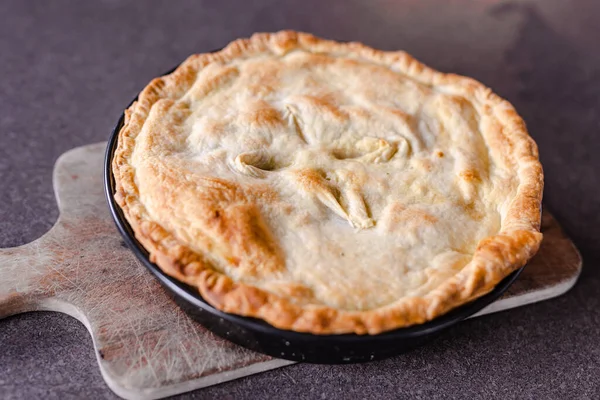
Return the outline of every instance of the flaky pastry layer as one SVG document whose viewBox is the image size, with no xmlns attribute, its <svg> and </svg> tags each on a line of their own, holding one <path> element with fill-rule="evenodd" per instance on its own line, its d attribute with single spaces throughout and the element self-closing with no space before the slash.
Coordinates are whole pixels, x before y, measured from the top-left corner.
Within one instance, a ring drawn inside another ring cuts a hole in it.
<svg viewBox="0 0 600 400">
<path fill-rule="evenodd" d="M 171 74 L 153 80 L 128 110 L 113 161 L 117 201 L 140 242 L 148 249 L 152 261 L 168 274 L 197 288 L 204 299 L 222 311 L 263 319 L 278 328 L 318 334 L 374 334 L 427 321 L 490 291 L 503 278 L 526 263 L 536 252 L 543 237 L 539 231 L 543 185 L 543 174 L 536 146 L 514 108 L 476 80 L 430 69 L 403 52 L 384 52 L 356 43 L 339 43 L 296 32 L 286 31 L 236 40 L 217 53 L 192 55 Z"/>
</svg>

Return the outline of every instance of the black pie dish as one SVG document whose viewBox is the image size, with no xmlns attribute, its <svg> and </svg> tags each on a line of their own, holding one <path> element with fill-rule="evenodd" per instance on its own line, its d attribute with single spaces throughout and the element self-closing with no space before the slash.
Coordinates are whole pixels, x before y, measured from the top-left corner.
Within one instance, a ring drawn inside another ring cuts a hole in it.
<svg viewBox="0 0 600 400">
<path fill-rule="evenodd" d="M 111 166 L 118 139 L 118 135 L 124 123 L 124 113 L 118 121 L 111 135 L 106 150 L 104 168 L 104 183 L 105 193 L 112 217 L 125 243 L 148 270 L 157 278 L 177 304 L 192 318 L 219 336 L 244 347 L 273 357 L 296 361 L 324 364 L 356 363 L 382 359 L 407 352 L 431 340 L 452 326 L 478 312 L 499 298 L 519 276 L 523 269 L 517 270 L 505 278 L 489 293 L 428 322 L 406 328 L 402 328 L 376 335 L 343 334 L 339 335 L 318 335 L 278 329 L 261 320 L 222 312 L 209 304 L 202 298 L 196 289 L 165 274 L 157 265 L 150 261 L 148 252 L 138 241 L 114 198 L 115 184 Z"/>
</svg>

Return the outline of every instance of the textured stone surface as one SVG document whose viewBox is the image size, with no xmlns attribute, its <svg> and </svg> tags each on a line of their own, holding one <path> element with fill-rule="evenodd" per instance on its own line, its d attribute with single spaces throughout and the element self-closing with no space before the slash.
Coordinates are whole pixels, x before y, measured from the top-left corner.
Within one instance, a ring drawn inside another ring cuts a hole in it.
<svg viewBox="0 0 600 400">
<path fill-rule="evenodd" d="M 105 140 L 123 107 L 151 78 L 172 67 L 190 53 L 214 49 L 241 35 L 290 27 L 337 39 L 358 40 L 383 49 L 403 48 L 435 68 L 474 76 L 516 105 L 538 143 L 546 173 L 545 201 L 582 252 L 585 266 L 579 284 L 566 296 L 539 304 L 465 322 L 434 343 L 405 356 L 366 365 L 338 366 L 296 365 L 216 386 L 181 397 L 196 398 L 292 398 L 377 397 L 446 398 L 598 398 L 600 394 L 600 297 L 597 289 L 600 284 L 600 190 L 596 173 L 600 168 L 600 114 L 600 55 L 597 50 L 600 4 L 594 0 L 580 1 L 545 0 L 510 3 L 495 1 L 304 1 L 299 4 L 262 0 L 230 2 L 168 1 L 138 2 L 109 0 L 89 2 L 3 0 L 0 4 L 0 174 L 0 247 L 16 246 L 33 240 L 48 230 L 58 216 L 50 179 L 55 158 L 72 147 Z M 0 398 L 115 398 L 100 378 L 87 330 L 72 318 L 55 314 L 37 313 L 5 319 L 0 325 Z"/>
</svg>

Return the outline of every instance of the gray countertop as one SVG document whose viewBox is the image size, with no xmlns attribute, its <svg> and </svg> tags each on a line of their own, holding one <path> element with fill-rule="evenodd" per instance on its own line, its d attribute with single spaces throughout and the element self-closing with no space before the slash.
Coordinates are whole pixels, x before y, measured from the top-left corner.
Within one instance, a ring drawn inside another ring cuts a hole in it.
<svg viewBox="0 0 600 400">
<path fill-rule="evenodd" d="M 51 173 L 54 162 L 61 153 L 76 146 L 105 140 L 123 108 L 151 78 L 173 67 L 191 53 L 211 50 L 253 32 L 293 28 L 340 40 L 358 40 L 382 49 L 403 49 L 437 69 L 473 76 L 513 103 L 525 119 L 539 147 L 546 175 L 545 202 L 578 246 L 584 258 L 584 272 L 572 292 L 553 300 L 465 322 L 431 344 L 405 355 L 371 364 L 339 366 L 293 365 L 187 394 L 181 398 L 429 398 L 600 398 L 600 181 L 600 44 L 600 3 L 594 0 L 580 1 L 549 0 L 504 2 L 498 1 L 331 1 L 307 0 L 284 3 L 274 0 L 232 1 L 43 1 L 3 0 L 0 4 L 0 186 L 0 248 L 21 245 L 39 237 L 52 226 L 58 214 L 52 190 Z M 83 325 L 68 316 L 51 313 L 32 313 L 0 320 L 0 398 L 115 398 L 100 377 L 89 335 Z"/>
</svg>

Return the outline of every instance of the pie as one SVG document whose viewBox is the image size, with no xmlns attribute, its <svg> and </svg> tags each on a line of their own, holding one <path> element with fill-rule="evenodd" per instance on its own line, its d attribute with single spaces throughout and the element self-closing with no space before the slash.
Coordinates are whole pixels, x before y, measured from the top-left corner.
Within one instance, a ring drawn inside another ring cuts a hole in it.
<svg viewBox="0 0 600 400">
<path fill-rule="evenodd" d="M 219 52 L 192 55 L 171 74 L 152 80 L 126 112 L 112 166 L 116 184 L 115 197 L 137 238 L 163 272 L 198 289 L 204 300 L 224 312 L 258 318 L 282 329 L 319 334 L 375 334 L 428 321 L 491 291 L 497 283 L 530 260 L 541 243 L 540 223 L 543 174 L 536 145 L 513 106 L 480 83 L 469 78 L 436 72 L 401 51 L 383 52 L 358 43 L 339 43 L 296 32 L 284 31 L 234 41 Z"/>
</svg>

